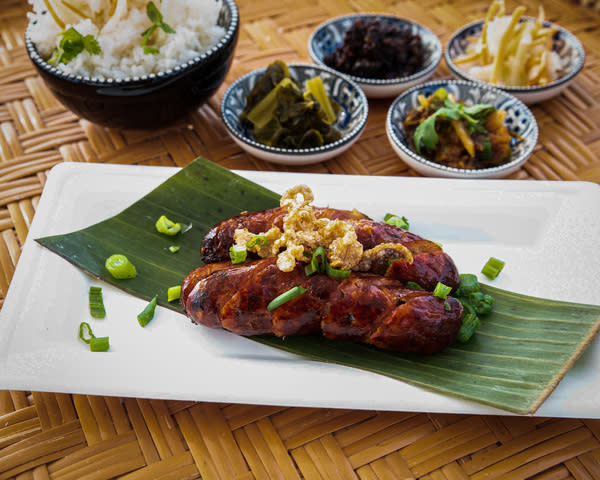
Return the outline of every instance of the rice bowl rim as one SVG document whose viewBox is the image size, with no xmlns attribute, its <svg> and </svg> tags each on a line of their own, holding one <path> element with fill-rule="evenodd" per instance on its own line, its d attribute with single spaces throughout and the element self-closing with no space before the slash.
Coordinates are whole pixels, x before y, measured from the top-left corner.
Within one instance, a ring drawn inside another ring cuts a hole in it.
<svg viewBox="0 0 600 480">
<path fill-rule="evenodd" d="M 577 51 L 580 60 L 575 64 L 570 72 L 544 85 L 519 86 L 497 85 L 479 79 L 470 75 L 459 67 L 451 56 L 450 51 L 451 46 L 468 30 L 475 27 L 482 26 L 485 22 L 484 18 L 473 22 L 462 27 L 452 34 L 444 50 L 444 58 L 449 69 L 452 73 L 458 76 L 463 80 L 488 85 L 514 94 L 544 91 L 565 84 L 574 78 L 583 68 L 585 61 L 585 51 L 579 39 L 572 33 L 558 24 L 545 20 L 541 23 L 545 27 L 554 27 L 566 41 L 570 47 Z M 523 16 L 521 21 L 526 20 L 535 20 L 535 17 Z"/>
<path fill-rule="evenodd" d="M 41 57 L 34 42 L 30 37 L 30 28 L 35 22 L 35 20 L 29 23 L 26 30 L 25 37 L 26 48 L 30 57 L 36 65 L 42 68 L 52 75 L 68 80 L 76 82 L 106 86 L 116 85 L 120 86 L 134 84 L 147 81 L 160 80 L 180 74 L 205 61 L 214 55 L 231 42 L 238 29 L 239 21 L 239 15 L 237 6 L 234 0 L 222 0 L 223 6 L 227 4 L 231 17 L 231 21 L 224 34 L 219 40 L 206 51 L 187 61 L 176 65 L 172 68 L 155 73 L 151 73 L 138 76 L 131 76 L 120 78 L 103 78 L 86 76 L 79 74 L 67 73 L 50 64 Z"/>
</svg>

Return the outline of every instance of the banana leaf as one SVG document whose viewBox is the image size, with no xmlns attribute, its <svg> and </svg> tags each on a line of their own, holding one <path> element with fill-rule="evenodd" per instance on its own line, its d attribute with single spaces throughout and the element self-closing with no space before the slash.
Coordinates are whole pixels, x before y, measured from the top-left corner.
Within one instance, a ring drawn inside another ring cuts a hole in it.
<svg viewBox="0 0 600 480">
<path fill-rule="evenodd" d="M 553 390 L 600 329 L 600 307 L 530 297 L 483 285 L 483 290 L 495 297 L 494 309 L 468 343 L 455 345 L 438 354 L 429 356 L 403 354 L 347 342 L 328 340 L 320 336 L 306 336 L 279 338 L 268 336 L 247 337 L 262 344 L 319 361 L 335 363 L 373 372 L 444 394 L 474 401 L 519 414 L 534 413 Z M 204 159 L 197 159 L 138 201 L 115 216 L 84 229 L 70 233 L 36 239 L 41 244 L 89 274 L 138 297 L 149 300 L 159 291 L 158 304 L 183 314 L 179 302 L 167 302 L 166 287 L 179 284 L 189 271 L 201 264 L 199 246 L 208 229 L 217 222 L 246 210 L 258 210 L 278 206 L 279 195 Z M 105 259 L 113 253 L 124 253 L 143 274 L 127 280 L 115 280 L 104 267 Z M 157 233 L 153 224 L 162 215 L 192 227 L 186 233 L 170 236 Z M 167 249 L 172 245 L 180 246 L 179 252 L 174 255 Z"/>
</svg>

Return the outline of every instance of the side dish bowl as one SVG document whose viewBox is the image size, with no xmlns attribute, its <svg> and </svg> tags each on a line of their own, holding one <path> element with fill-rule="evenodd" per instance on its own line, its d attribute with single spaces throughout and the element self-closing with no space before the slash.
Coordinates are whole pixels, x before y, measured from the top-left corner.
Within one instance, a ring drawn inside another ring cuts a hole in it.
<svg viewBox="0 0 600 480">
<path fill-rule="evenodd" d="M 410 29 L 411 34 L 419 34 L 425 51 L 423 62 L 419 71 L 412 75 L 386 79 L 368 78 L 345 74 L 358 84 L 369 98 L 377 98 L 394 97 L 403 91 L 428 79 L 434 72 L 440 63 L 442 55 L 442 49 L 441 42 L 435 34 L 424 26 L 409 20 L 390 15 L 376 14 L 355 14 L 335 18 L 321 24 L 311 35 L 308 42 L 308 49 L 310 57 L 316 64 L 325 65 L 324 58 L 343 42 L 346 31 L 358 20 L 378 20 L 384 24 Z"/>
<path fill-rule="evenodd" d="M 426 176 L 474 179 L 505 177 L 520 168 L 532 153 L 538 138 L 538 127 L 534 116 L 525 104 L 513 96 L 503 91 L 484 84 L 457 80 L 442 80 L 430 82 L 413 88 L 398 96 L 389 108 L 386 120 L 386 132 L 391 145 L 397 154 L 413 169 Z M 507 112 L 505 124 L 511 131 L 518 135 L 511 144 L 512 157 L 509 162 L 498 166 L 481 169 L 463 169 L 446 166 L 427 159 L 412 150 L 404 128 L 404 119 L 409 111 L 419 106 L 419 95 L 430 96 L 439 88 L 443 88 L 468 105 L 479 103 L 489 104 Z"/>
<path fill-rule="evenodd" d="M 560 60 L 559 75 L 557 79 L 545 85 L 520 87 L 516 86 L 492 85 L 505 91 L 527 104 L 534 104 L 556 96 L 572 82 L 584 66 L 585 55 L 583 47 L 575 35 L 555 24 L 545 21 L 542 26 L 557 28 L 553 38 L 553 51 L 557 53 Z M 444 58 L 450 71 L 455 78 L 465 80 L 489 84 L 469 75 L 455 63 L 455 59 L 465 54 L 471 38 L 480 36 L 484 25 L 484 19 L 465 26 L 453 34 L 446 46 L 444 53 Z"/>
<path fill-rule="evenodd" d="M 291 149 L 267 146 L 254 140 L 246 128 L 240 121 L 240 115 L 246 106 L 246 98 L 258 80 L 266 70 L 266 68 L 253 71 L 241 77 L 230 86 L 223 97 L 221 105 L 221 114 L 225 125 L 233 139 L 239 146 L 252 155 L 270 162 L 289 165 L 304 165 L 325 161 L 347 150 L 359 137 L 365 127 L 368 115 L 368 103 L 364 93 L 356 83 L 331 69 L 319 65 L 301 64 L 288 64 L 290 75 L 301 84 L 308 79 L 318 76 L 322 79 L 326 92 L 341 108 L 334 126 L 343 134 L 340 139 L 332 143 L 313 148 Z"/>
<path fill-rule="evenodd" d="M 219 88 L 230 68 L 239 32 L 239 15 L 235 0 L 223 0 L 217 23 L 225 29 L 225 34 L 217 43 L 206 52 L 169 70 L 136 77 L 129 77 L 122 79 L 112 79 L 92 78 L 64 73 L 41 57 L 28 33 L 26 33 L 26 49 L 36 69 L 48 87 L 60 102 L 77 115 L 90 121 L 104 126 L 120 128 L 154 128 L 167 126 L 183 118 L 206 102 Z"/>
</svg>

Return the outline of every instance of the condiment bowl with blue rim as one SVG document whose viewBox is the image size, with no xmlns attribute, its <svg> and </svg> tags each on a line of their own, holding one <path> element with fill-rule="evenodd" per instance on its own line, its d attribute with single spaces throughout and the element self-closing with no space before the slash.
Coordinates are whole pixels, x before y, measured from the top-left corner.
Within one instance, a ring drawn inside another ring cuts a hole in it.
<svg viewBox="0 0 600 480">
<path fill-rule="evenodd" d="M 225 31 L 224 36 L 207 51 L 182 64 L 168 70 L 141 76 L 114 79 L 110 78 L 91 78 L 62 72 L 42 58 L 28 34 L 25 35 L 27 52 L 39 74 L 47 86 L 61 103 L 77 115 L 94 123 L 109 127 L 132 129 L 161 128 L 183 120 L 187 115 L 201 106 L 215 93 L 225 79 L 231 65 L 238 37 L 240 23 L 237 5 L 234 0 L 223 0 L 217 22 Z"/>
<path fill-rule="evenodd" d="M 340 154 L 352 146 L 364 129 L 368 115 L 368 101 L 360 87 L 354 82 L 335 71 L 324 66 L 309 64 L 288 64 L 290 75 L 302 85 L 308 79 L 320 76 L 328 96 L 340 106 L 335 126 L 343 135 L 338 141 L 318 147 L 295 149 L 268 146 L 255 140 L 247 128 L 240 121 L 240 116 L 246 105 L 246 98 L 258 80 L 265 72 L 266 68 L 255 70 L 237 79 L 228 89 L 224 95 L 221 105 L 221 115 L 227 129 L 234 141 L 244 150 L 255 157 L 274 163 L 288 165 L 305 165 L 325 161 Z"/>
<path fill-rule="evenodd" d="M 506 92 L 485 84 L 459 80 L 442 80 L 429 82 L 406 91 L 395 99 L 389 109 L 386 120 L 386 133 L 393 149 L 406 164 L 424 176 L 470 179 L 497 178 L 506 177 L 520 168 L 528 159 L 537 143 L 538 135 L 538 127 L 534 115 L 523 102 Z M 403 125 L 407 113 L 420 105 L 418 97 L 422 95 L 428 97 L 441 88 L 454 95 L 457 100 L 462 101 L 468 106 L 480 103 L 489 104 L 507 112 L 504 124 L 515 134 L 511 144 L 512 155 L 509 162 L 498 166 L 480 169 L 464 169 L 446 166 L 427 159 L 412 150 Z"/>
<path fill-rule="evenodd" d="M 577 37 L 562 27 L 547 21 L 542 23 L 545 28 L 553 27 L 557 30 L 553 37 L 553 50 L 559 59 L 558 78 L 548 84 L 537 86 L 516 86 L 494 85 L 480 80 L 470 75 L 457 64 L 454 60 L 464 55 L 472 38 L 481 36 L 484 20 L 479 20 L 463 27 L 453 34 L 446 46 L 444 56 L 446 63 L 452 75 L 458 79 L 483 83 L 494 86 L 516 97 L 525 103 L 530 105 L 547 100 L 557 95 L 571 83 L 584 66 L 585 54 L 583 47 Z M 535 19 L 524 17 L 522 21 L 534 21 Z"/>
<path fill-rule="evenodd" d="M 403 91 L 427 80 L 435 72 L 442 58 L 442 44 L 436 35 L 426 27 L 410 20 L 391 15 L 375 14 L 355 14 L 338 17 L 325 22 L 318 26 L 311 35 L 308 42 L 308 52 L 313 62 L 320 65 L 325 65 L 324 58 L 337 47 L 343 44 L 345 33 L 357 20 L 369 21 L 378 20 L 383 24 L 409 29 L 412 34 L 419 34 L 424 50 L 424 56 L 421 67 L 416 73 L 404 77 L 384 78 L 368 78 L 345 74 L 347 76 L 358 84 L 369 98 L 383 98 L 394 97 Z"/>
</svg>

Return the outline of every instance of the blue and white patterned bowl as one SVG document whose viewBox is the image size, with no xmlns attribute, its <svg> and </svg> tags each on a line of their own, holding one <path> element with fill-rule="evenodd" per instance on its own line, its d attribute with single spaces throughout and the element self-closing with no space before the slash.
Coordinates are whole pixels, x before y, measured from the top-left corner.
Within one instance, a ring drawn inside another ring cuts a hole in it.
<svg viewBox="0 0 600 480">
<path fill-rule="evenodd" d="M 342 134 L 342 139 L 321 147 L 300 149 L 290 149 L 267 146 L 254 140 L 248 132 L 246 127 L 241 124 L 239 118 L 246 104 L 246 98 L 254 86 L 259 77 L 265 72 L 266 68 L 253 71 L 236 80 L 227 90 L 222 100 L 221 107 L 221 113 L 224 123 L 235 142 L 250 154 L 267 161 L 280 164 L 293 165 L 304 165 L 324 161 L 338 155 L 349 148 L 359 137 L 365 127 L 368 115 L 368 103 L 366 97 L 358 85 L 335 71 L 326 67 L 308 64 L 288 64 L 290 75 L 301 84 L 313 77 L 320 76 L 329 95 L 341 107 L 335 126 Z"/>
<path fill-rule="evenodd" d="M 325 65 L 322 60 L 339 45 L 343 43 L 344 35 L 356 20 L 378 20 L 386 24 L 396 25 L 403 28 L 410 28 L 412 33 L 420 35 L 426 52 L 424 61 L 420 71 L 410 76 L 387 79 L 377 79 L 346 75 L 358 84 L 369 98 L 377 98 L 394 97 L 403 91 L 427 80 L 434 72 L 440 63 L 442 55 L 442 47 L 440 41 L 436 35 L 425 27 L 409 20 L 390 15 L 378 14 L 353 14 L 332 19 L 320 25 L 311 35 L 308 42 L 309 55 L 314 62 L 320 65 Z"/>
<path fill-rule="evenodd" d="M 496 87 L 508 92 L 527 104 L 532 104 L 546 100 L 557 95 L 573 81 L 576 76 L 583 68 L 585 57 L 585 53 L 582 45 L 574 35 L 557 25 L 549 22 L 544 22 L 544 27 L 553 27 L 557 29 L 555 45 L 555 50 L 560 59 L 559 77 L 554 81 L 544 86 L 516 87 L 497 85 Z M 455 78 L 489 84 L 470 76 L 454 63 L 454 59 L 464 54 L 470 42 L 469 37 L 480 37 L 484 22 L 480 20 L 472 23 L 458 30 L 450 39 L 445 49 L 444 56 L 447 66 Z M 523 18 L 530 20 L 535 20 L 528 17 Z"/>
<path fill-rule="evenodd" d="M 386 122 L 386 133 L 393 148 L 400 157 L 413 169 L 426 176 L 479 179 L 484 178 L 499 178 L 504 177 L 519 169 L 531 154 L 537 142 L 538 136 L 538 128 L 535 118 L 527 106 L 513 96 L 499 89 L 480 83 L 469 82 L 460 80 L 441 80 L 423 84 L 405 92 L 394 100 L 388 111 Z M 419 106 L 418 96 L 423 95 L 427 97 L 434 93 L 438 88 L 443 88 L 468 105 L 479 103 L 491 104 L 507 112 L 505 123 L 510 130 L 519 135 L 520 139 L 513 139 L 512 150 L 512 158 L 510 162 L 499 166 L 482 169 L 462 169 L 445 166 L 429 160 L 419 155 L 410 148 L 408 139 L 403 125 L 405 117 L 410 110 Z"/>
</svg>

